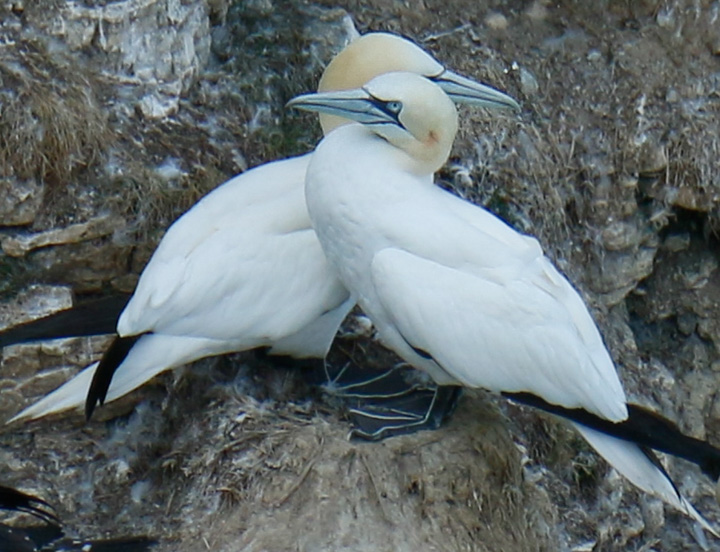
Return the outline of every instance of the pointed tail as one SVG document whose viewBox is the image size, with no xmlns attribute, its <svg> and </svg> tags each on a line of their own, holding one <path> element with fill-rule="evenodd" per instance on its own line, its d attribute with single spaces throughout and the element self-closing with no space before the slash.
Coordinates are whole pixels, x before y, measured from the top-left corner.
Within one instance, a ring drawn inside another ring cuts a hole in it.
<svg viewBox="0 0 720 552">
<path fill-rule="evenodd" d="M 570 420 L 584 426 L 625 441 L 634 443 L 642 447 L 659 451 L 684 459 L 698 465 L 705 474 L 715 482 L 720 478 L 720 450 L 704 441 L 684 435 L 674 423 L 651 411 L 637 405 L 628 404 L 628 419 L 615 423 L 599 417 L 582 409 L 570 409 L 548 403 L 539 397 L 528 393 L 503 393 L 504 396 L 522 404 L 535 407 Z"/>
<path fill-rule="evenodd" d="M 685 498 L 681 496 L 677 488 L 659 461 L 652 452 L 633 443 L 611 436 L 578 423 L 571 422 L 574 427 L 601 456 L 622 475 L 641 490 L 659 497 L 664 501 L 699 522 L 701 526 L 719 539 L 720 535 Z"/>
<path fill-rule="evenodd" d="M 102 406 L 106 399 L 108 391 L 115 373 L 118 368 L 124 361 L 130 351 L 142 334 L 137 336 L 123 337 L 117 336 L 108 348 L 94 371 L 93 377 L 87 395 L 85 405 L 85 411 L 86 421 L 90 419 L 95 408 L 98 404 Z"/>
<path fill-rule="evenodd" d="M 53 414 L 78 407 L 82 405 L 84 401 L 92 379 L 94 371 L 99 363 L 95 362 L 82 370 L 71 379 L 35 403 L 26 408 L 6 422 L 11 423 L 24 419 L 36 419 Z"/>
<path fill-rule="evenodd" d="M 70 380 L 37 402 L 10 419 L 8 423 L 25 418 L 35 419 L 61 411 L 78 407 L 85 399 L 85 409 L 86 419 L 89 420 L 96 406 L 104 404 L 114 375 L 141 336 L 133 336 L 125 338 L 116 336 L 100 361 L 92 364 L 84 369 Z M 147 380 L 154 376 L 156 372 L 150 374 Z"/>
<path fill-rule="evenodd" d="M 98 378 L 98 388 L 88 395 L 98 363 L 94 363 L 83 370 L 70 380 L 37 402 L 13 417 L 8 423 L 24 419 L 35 419 L 66 410 L 81 407 L 94 399 L 96 405 L 102 395 L 104 402 L 109 402 L 119 398 L 141 386 L 162 372 L 198 359 L 235 350 L 235 346 L 226 342 L 207 339 L 157 334 L 145 334 L 137 338 L 118 338 L 102 359 L 107 362 L 104 372 Z"/>
</svg>

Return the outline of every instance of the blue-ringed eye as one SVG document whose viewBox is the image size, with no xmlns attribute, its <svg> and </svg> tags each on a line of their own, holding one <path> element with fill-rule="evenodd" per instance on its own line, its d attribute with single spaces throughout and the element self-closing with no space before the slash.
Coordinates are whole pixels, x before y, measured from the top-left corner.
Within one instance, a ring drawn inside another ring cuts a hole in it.
<svg viewBox="0 0 720 552">
<path fill-rule="evenodd" d="M 390 101 L 386 103 L 386 109 L 390 112 L 394 114 L 398 114 L 402 109 L 403 105 L 400 101 Z"/>
</svg>

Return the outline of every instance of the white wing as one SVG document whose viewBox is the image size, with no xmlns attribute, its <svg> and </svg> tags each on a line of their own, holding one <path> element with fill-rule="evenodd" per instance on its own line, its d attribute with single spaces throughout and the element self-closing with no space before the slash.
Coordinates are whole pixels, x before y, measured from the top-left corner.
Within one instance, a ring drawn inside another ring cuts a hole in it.
<svg viewBox="0 0 720 552">
<path fill-rule="evenodd" d="M 248 347 L 269 344 L 301 330 L 324 313 L 339 307 L 349 296 L 329 267 L 311 226 L 305 205 L 303 185 L 307 160 L 305 156 L 261 166 L 235 178 L 212 192 L 175 223 L 168 231 L 142 274 L 136 290 L 118 323 L 118 332 L 123 335 L 151 332 L 226 340 L 244 336 Z"/>
<path fill-rule="evenodd" d="M 389 248 L 377 253 L 372 263 L 371 274 L 375 292 L 392 327 L 413 347 L 430 355 L 449 374 L 465 385 L 498 391 L 531 392 L 550 402 L 570 408 L 582 407 L 613 421 L 626 418 L 625 396 L 611 360 L 598 336 L 598 343 L 588 343 L 575 324 L 578 313 L 569 308 L 566 293 L 575 293 L 565 281 L 567 287 L 560 285 L 557 293 L 552 293 L 554 276 L 548 280 L 548 262 L 541 256 L 520 271 L 513 268 L 505 277 L 495 269 L 494 278 L 484 278 L 476 263 L 471 271 L 448 267 L 402 250 Z M 375 320 L 382 332 L 383 324 Z"/>
<path fill-rule="evenodd" d="M 115 372 L 106 399 L 111 401 L 135 389 L 161 372 L 203 357 L 262 346 L 272 346 L 272 352 L 302 357 L 320 357 L 326 354 L 339 325 L 353 305 L 348 293 L 331 270 L 310 223 L 304 199 L 304 178 L 309 155 L 264 165 L 236 177 L 213 191 L 171 226 L 143 272 L 135 292 L 118 323 L 118 333 L 125 336 L 149 332 L 141 337 Z M 15 419 L 42 416 L 83 405 L 94 370 L 93 365 L 31 407 L 18 414 Z"/>
<path fill-rule="evenodd" d="M 114 375 L 105 402 L 110 402 L 134 390 L 164 371 L 187 363 L 196 359 L 232 351 L 232 347 L 226 343 L 212 340 L 152 334 L 148 334 L 140 338 L 117 369 Z M 66 410 L 83 407 L 98 361 L 84 369 L 67 382 L 12 418 L 10 422 L 26 418 L 38 418 Z"/>
</svg>

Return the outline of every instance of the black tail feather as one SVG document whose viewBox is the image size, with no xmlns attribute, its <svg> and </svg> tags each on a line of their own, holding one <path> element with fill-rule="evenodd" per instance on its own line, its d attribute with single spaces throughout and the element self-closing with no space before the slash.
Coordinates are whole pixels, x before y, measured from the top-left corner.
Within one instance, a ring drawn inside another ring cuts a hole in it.
<svg viewBox="0 0 720 552">
<path fill-rule="evenodd" d="M 50 504 L 39 498 L 0 484 L 0 509 L 23 512 L 33 516 L 48 524 L 42 526 L 10 527 L 0 523 L 0 551 L 17 552 L 146 552 L 158 541 L 146 536 L 139 536 L 92 540 L 82 540 L 65 537 L 59 518 L 48 510 L 53 509 Z"/>
<path fill-rule="evenodd" d="M 106 398 L 108 390 L 115 372 L 142 334 L 140 335 L 125 337 L 116 337 L 103 356 L 99 364 L 95 370 L 86 400 L 85 409 L 86 420 L 90 419 L 97 405 L 103 405 Z"/>
<path fill-rule="evenodd" d="M 31 515 L 45 522 L 59 526 L 60 521 L 52 511 L 52 505 L 39 498 L 29 494 L 24 493 L 13 488 L 0 485 L 0 509 L 23 512 Z"/>
<path fill-rule="evenodd" d="M 12 527 L 0 523 L 0 551 L 7 552 L 37 552 L 39 547 L 52 540 L 62 537 L 62 530 L 57 526 L 40 526 L 29 528 Z M 44 538 L 44 534 L 52 534 L 46 541 Z M 43 539 L 40 540 L 36 538 L 36 531 Z"/>
<path fill-rule="evenodd" d="M 529 393 L 502 393 L 506 397 L 522 404 L 528 405 L 565 418 L 620 439 L 633 442 L 644 448 L 660 451 L 689 461 L 698 465 L 714 482 L 720 478 L 720 450 L 704 441 L 684 435 L 674 423 L 651 411 L 638 405 L 628 404 L 628 418 L 621 422 L 615 423 L 602 418 L 583 409 L 570 409 L 548 403 L 541 398 Z"/>
<path fill-rule="evenodd" d="M 9 552 L 145 552 L 158 542 L 148 537 L 123 537 L 107 539 L 76 539 L 65 537 L 62 529 L 58 526 L 53 525 L 20 527 L 10 527 L 4 524 L 0 524 L 0 551 Z"/>
<path fill-rule="evenodd" d="M 142 536 L 144 537 L 124 537 L 100 540 L 84 540 L 63 538 L 47 545 L 42 548 L 40 552 L 144 552 L 150 550 L 157 542 L 157 540 Z"/>
<path fill-rule="evenodd" d="M 72 308 L 58 312 L 42 318 L 14 326 L 0 332 L 0 348 L 10 345 L 24 342 L 51 339 L 109 334 L 115 333 L 118 319 L 130 298 L 130 294 L 120 294 L 81 302 Z"/>
</svg>

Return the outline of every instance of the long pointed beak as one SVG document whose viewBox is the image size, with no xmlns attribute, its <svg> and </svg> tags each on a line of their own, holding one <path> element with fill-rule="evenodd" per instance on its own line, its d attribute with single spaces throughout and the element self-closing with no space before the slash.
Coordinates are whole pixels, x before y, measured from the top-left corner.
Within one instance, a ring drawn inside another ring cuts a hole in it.
<svg viewBox="0 0 720 552">
<path fill-rule="evenodd" d="M 518 112 L 521 111 L 520 105 L 511 97 L 495 89 L 462 76 L 449 70 L 445 70 L 439 75 L 430 79 L 440 86 L 451 99 L 456 103 L 474 105 L 492 109 L 510 109 Z"/>
<path fill-rule="evenodd" d="M 305 94 L 291 99 L 285 106 L 308 111 L 326 113 L 366 124 L 384 124 L 397 122 L 393 115 L 379 108 L 370 94 L 363 89 L 317 93 Z"/>
</svg>

